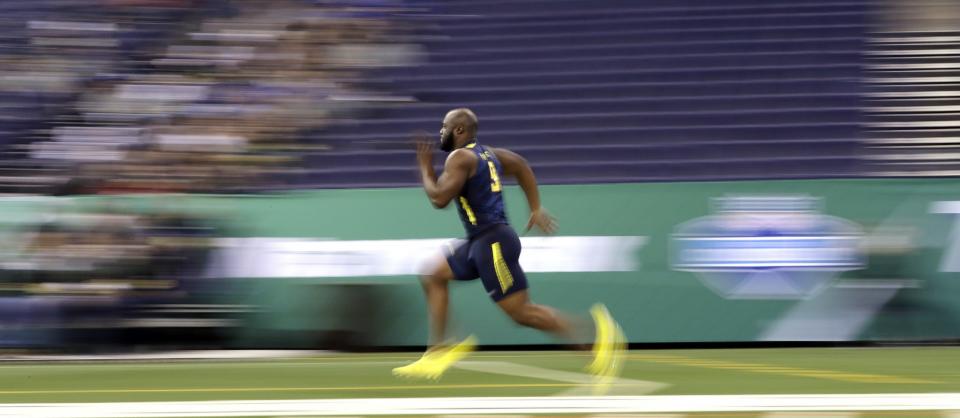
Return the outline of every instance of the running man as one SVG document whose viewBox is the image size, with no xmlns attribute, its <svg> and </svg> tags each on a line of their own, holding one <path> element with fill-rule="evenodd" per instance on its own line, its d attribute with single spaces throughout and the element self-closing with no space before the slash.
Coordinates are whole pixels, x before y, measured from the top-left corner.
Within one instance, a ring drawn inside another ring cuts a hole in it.
<svg viewBox="0 0 960 418">
<path fill-rule="evenodd" d="M 446 339 L 449 294 L 448 285 L 451 280 L 465 281 L 479 278 L 490 298 L 517 324 L 543 331 L 569 342 L 577 340 L 570 320 L 552 308 L 530 301 L 527 279 L 519 263 L 521 244 L 519 237 L 507 221 L 502 193 L 502 179 L 509 176 L 516 179 L 526 196 L 530 211 L 527 229 L 535 228 L 552 235 L 557 226 L 555 220 L 541 205 L 536 179 L 531 168 L 520 155 L 505 149 L 484 146 L 477 141 L 478 119 L 470 109 L 461 108 L 449 111 L 443 120 L 440 132 L 440 148 L 448 154 L 441 177 L 437 178 L 433 165 L 433 145 L 422 139 L 417 143 L 417 159 L 424 189 L 434 208 L 445 208 L 451 201 L 456 202 L 460 218 L 466 230 L 467 240 L 455 248 L 449 247 L 445 259 L 440 257 L 421 279 L 428 306 L 430 325 L 429 350 L 416 362 L 393 370 L 395 375 L 403 377 L 437 379 L 451 366 L 474 350 L 476 342 L 472 336 L 458 343 L 449 343 Z M 590 309 L 596 328 L 596 340 L 593 346 L 594 359 L 586 369 L 598 376 L 616 376 L 621 360 L 620 352 L 625 342 L 622 331 L 603 306 L 599 304 Z"/>
</svg>

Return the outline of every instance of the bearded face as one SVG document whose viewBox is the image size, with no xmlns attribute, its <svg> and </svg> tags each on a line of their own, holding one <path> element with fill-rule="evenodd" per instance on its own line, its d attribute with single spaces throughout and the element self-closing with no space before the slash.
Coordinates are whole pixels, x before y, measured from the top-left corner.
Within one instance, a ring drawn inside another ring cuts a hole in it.
<svg viewBox="0 0 960 418">
<path fill-rule="evenodd" d="M 446 128 L 442 130 L 440 138 L 440 149 L 446 152 L 450 152 L 454 149 L 455 143 L 452 129 L 446 129 Z"/>
</svg>

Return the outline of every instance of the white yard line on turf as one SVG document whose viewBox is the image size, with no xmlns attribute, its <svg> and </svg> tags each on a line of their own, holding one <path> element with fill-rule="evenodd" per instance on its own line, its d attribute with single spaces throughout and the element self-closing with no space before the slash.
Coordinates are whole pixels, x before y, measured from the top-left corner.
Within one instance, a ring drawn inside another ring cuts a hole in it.
<svg viewBox="0 0 960 418">
<path fill-rule="evenodd" d="M 667 414 L 657 413 L 655 414 L 630 414 L 629 416 L 621 414 L 598 414 L 586 416 L 586 418 L 682 418 L 686 415 L 678 414 Z M 487 416 L 488 418 L 491 416 Z"/>
<path fill-rule="evenodd" d="M 590 374 L 562 371 L 502 361 L 463 361 L 454 366 L 458 368 L 472 371 L 556 381 L 581 385 L 565 391 L 558 395 L 562 396 L 577 396 L 590 395 L 597 383 L 596 378 Z M 605 392 L 609 395 L 640 395 L 649 394 L 668 387 L 667 383 L 621 378 L 616 378 Z"/>
<path fill-rule="evenodd" d="M 0 405 L 0 418 L 153 418 L 200 417 L 264 417 L 371 415 L 535 414 L 653 413 L 706 412 L 825 411 L 881 411 L 960 410 L 960 393 L 940 393 L 936 394 L 859 394 L 837 395 L 707 395 L 606 397 L 499 397 L 421 398 L 332 399 L 296 400 L 252 400 L 230 401 L 33 404 L 12 404 Z"/>
</svg>

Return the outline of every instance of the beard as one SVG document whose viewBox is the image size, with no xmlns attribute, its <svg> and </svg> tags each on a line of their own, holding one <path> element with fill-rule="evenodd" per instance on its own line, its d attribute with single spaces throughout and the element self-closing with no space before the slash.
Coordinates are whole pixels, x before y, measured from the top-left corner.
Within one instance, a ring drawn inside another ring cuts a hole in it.
<svg viewBox="0 0 960 418">
<path fill-rule="evenodd" d="M 443 134 L 440 139 L 441 144 L 440 145 L 440 149 L 446 152 L 451 152 L 454 148 L 455 143 L 452 131 L 448 131 Z"/>
</svg>

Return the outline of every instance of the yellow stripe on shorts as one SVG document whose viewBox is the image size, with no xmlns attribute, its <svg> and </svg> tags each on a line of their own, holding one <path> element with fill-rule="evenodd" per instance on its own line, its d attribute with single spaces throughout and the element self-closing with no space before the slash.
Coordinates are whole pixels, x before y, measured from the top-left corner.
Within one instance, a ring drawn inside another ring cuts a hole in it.
<svg viewBox="0 0 960 418">
<path fill-rule="evenodd" d="M 460 195 L 459 199 L 461 206 L 464 210 L 468 218 L 469 222 L 473 225 L 477 225 L 477 221 L 475 215 L 466 198 Z"/>
<path fill-rule="evenodd" d="M 502 292 L 504 293 L 512 287 L 514 280 L 507 264 L 504 259 L 501 250 L 500 242 L 496 242 L 491 244 L 495 270 Z"/>
</svg>

